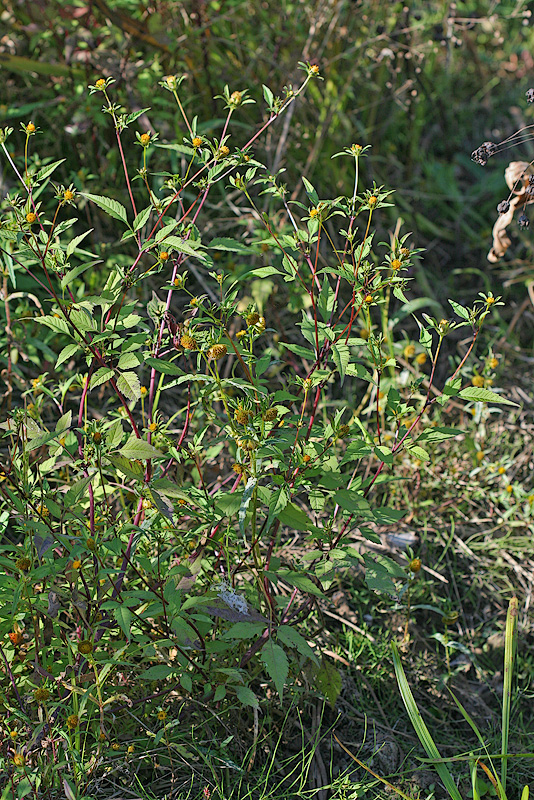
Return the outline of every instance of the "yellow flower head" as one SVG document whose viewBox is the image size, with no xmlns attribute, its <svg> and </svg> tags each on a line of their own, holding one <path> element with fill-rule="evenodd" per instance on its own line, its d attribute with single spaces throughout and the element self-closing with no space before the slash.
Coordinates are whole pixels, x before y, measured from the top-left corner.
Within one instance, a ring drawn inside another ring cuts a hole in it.
<svg viewBox="0 0 534 800">
<path fill-rule="evenodd" d="M 151 135 L 150 132 L 145 132 L 147 133 L 143 133 L 140 137 L 140 141 L 143 146 L 146 147 L 150 142 Z"/>
<path fill-rule="evenodd" d="M 202 138 L 197 136 L 192 139 L 192 144 L 194 148 L 199 148 L 202 144 Z"/>
<path fill-rule="evenodd" d="M 29 212 L 25 217 L 28 224 L 32 224 L 36 221 L 37 217 L 35 213 L 31 212 Z"/>
<path fill-rule="evenodd" d="M 105 79 L 101 78 L 96 81 L 96 84 L 95 84 L 98 89 L 102 89 L 104 88 L 106 83 Z"/>
</svg>

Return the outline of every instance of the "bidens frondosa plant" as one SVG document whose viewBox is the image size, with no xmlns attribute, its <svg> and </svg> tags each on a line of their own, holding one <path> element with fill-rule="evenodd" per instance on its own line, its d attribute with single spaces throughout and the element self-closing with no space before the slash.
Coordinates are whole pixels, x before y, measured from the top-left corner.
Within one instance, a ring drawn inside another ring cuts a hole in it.
<svg viewBox="0 0 534 800">
<path fill-rule="evenodd" d="M 457 396 L 470 403 L 507 402 L 490 389 L 472 385 L 464 368 L 497 297 L 481 295 L 471 308 L 452 302 L 448 318 L 421 317 L 417 341 L 407 342 L 397 325 L 411 309 L 406 295 L 410 268 L 417 253 L 405 235 L 378 246 L 373 240 L 375 215 L 390 204 L 391 191 L 377 185 L 362 190 L 358 170 L 369 148 L 354 143 L 335 156 L 346 159 L 351 185 L 349 195 L 324 200 L 305 177 L 306 202 L 290 202 L 286 187 L 257 159 L 253 145 L 319 73 L 315 65 L 303 64 L 305 80 L 279 97 L 263 87 L 269 115 L 256 134 L 237 147 L 229 136 L 231 119 L 251 100 L 246 90 L 224 91 L 225 119 L 218 138 L 208 137 L 196 118 L 190 120 L 180 99 L 181 78 L 168 75 L 161 83 L 175 98 L 186 129 L 183 144 L 164 144 L 153 130 L 136 136 L 131 129 L 142 112 L 127 114 L 113 99 L 113 79 L 98 78 L 93 86 L 114 129 L 124 183 L 122 192 L 97 194 L 49 183 L 61 162 L 34 169 L 30 158 L 35 126 L 8 150 L 6 130 L 0 144 L 18 180 L 0 228 L 7 310 L 18 280 L 30 278 L 41 299 L 25 320 L 26 340 L 9 334 L 6 370 L 8 415 L 2 426 L 7 455 L 0 484 L 9 536 L 2 552 L 1 627 L 6 634 L 17 618 L 23 643 L 2 646 L 8 675 L 7 702 L 20 714 L 30 714 L 21 699 L 39 675 L 49 693 L 42 736 L 56 728 L 78 748 L 82 731 L 99 751 L 127 715 L 131 697 L 174 692 L 220 703 L 227 699 L 257 708 L 265 696 L 260 684 L 266 674 L 280 696 L 305 665 L 321 687 L 321 656 L 309 641 L 328 587 L 345 569 L 363 566 L 370 588 L 393 593 L 407 574 L 402 565 L 359 548 L 362 541 L 376 542 L 376 525 L 394 525 L 403 512 L 373 503 L 373 491 L 403 452 L 423 462 L 434 444 L 458 432 L 432 423 L 431 412 Z M 228 190 L 251 225 L 240 238 L 214 238 L 200 231 L 210 195 Z M 112 256 L 105 262 L 92 255 L 93 234 L 70 212 L 84 203 L 119 233 Z M 471 337 L 446 382 L 436 372 L 446 338 L 460 327 Z M 175 145 L 182 161 L 179 173 L 150 172 L 150 163 Z M 267 301 L 275 285 L 284 301 L 282 312 Z M 141 163 L 136 172 L 127 161 L 127 140 Z M 228 253 L 246 265 L 239 274 Z M 37 672 L 27 673 L 24 661 L 38 664 Z"/>
</svg>

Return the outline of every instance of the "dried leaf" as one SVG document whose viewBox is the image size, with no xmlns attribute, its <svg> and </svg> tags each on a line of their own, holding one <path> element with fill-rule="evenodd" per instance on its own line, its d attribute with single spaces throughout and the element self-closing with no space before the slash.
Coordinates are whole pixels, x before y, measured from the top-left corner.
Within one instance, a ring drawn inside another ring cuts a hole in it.
<svg viewBox="0 0 534 800">
<path fill-rule="evenodd" d="M 510 162 L 504 173 L 506 184 L 514 196 L 510 199 L 510 206 L 507 212 L 498 216 L 493 228 L 493 245 L 487 257 L 488 261 L 495 263 L 503 257 L 511 242 L 506 230 L 511 223 L 515 213 L 522 205 L 534 203 L 534 198 L 526 200 L 526 188 L 528 184 L 528 176 L 534 173 L 534 168 L 528 162 L 520 161 Z"/>
</svg>

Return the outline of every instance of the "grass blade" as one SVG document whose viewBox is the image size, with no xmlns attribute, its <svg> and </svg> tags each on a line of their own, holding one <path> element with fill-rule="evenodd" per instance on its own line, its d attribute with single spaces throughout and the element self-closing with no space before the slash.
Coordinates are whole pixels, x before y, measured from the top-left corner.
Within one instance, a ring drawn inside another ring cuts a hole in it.
<svg viewBox="0 0 534 800">
<path fill-rule="evenodd" d="M 511 703 L 511 691 L 514 655 L 517 637 L 517 625 L 518 601 L 515 596 L 510 599 L 507 616 L 505 638 L 504 670 L 503 689 L 502 720 L 502 739 L 501 750 L 503 758 L 501 764 L 501 782 L 504 793 L 506 789 L 507 767 L 509 729 Z"/>
<path fill-rule="evenodd" d="M 433 765 L 446 789 L 453 800 L 462 800 L 462 797 L 447 766 L 443 761 L 438 749 L 427 728 L 418 709 L 402 666 L 397 645 L 394 641 L 392 645 L 394 666 L 400 692 L 405 706 L 416 733 L 429 758 L 438 760 Z"/>
</svg>

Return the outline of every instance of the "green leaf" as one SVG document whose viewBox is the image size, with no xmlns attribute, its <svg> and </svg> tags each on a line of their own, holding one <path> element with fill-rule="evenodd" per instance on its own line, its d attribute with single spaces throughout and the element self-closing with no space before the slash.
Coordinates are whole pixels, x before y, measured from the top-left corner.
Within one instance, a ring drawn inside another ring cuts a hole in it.
<svg viewBox="0 0 534 800">
<path fill-rule="evenodd" d="M 91 390 L 101 385 L 109 380 L 114 374 L 113 370 L 107 367 L 100 367 L 97 371 L 92 377 L 90 381 L 90 390 Z"/>
<path fill-rule="evenodd" d="M 144 114 L 151 109 L 148 107 L 146 108 L 140 109 L 129 114 L 127 118 L 126 119 L 126 125 L 128 125 L 139 117 Z"/>
<path fill-rule="evenodd" d="M 144 680 L 150 681 L 155 680 L 163 680 L 176 673 L 177 667 L 172 667 L 161 664 L 160 665 L 156 665 L 149 668 L 140 673 L 138 677 Z"/>
<path fill-rule="evenodd" d="M 430 456 L 428 452 L 423 448 L 416 444 L 411 444 L 405 441 L 405 446 L 407 451 L 416 458 L 420 460 L 425 462 L 430 460 Z"/>
<path fill-rule="evenodd" d="M 33 321 L 38 323 L 43 324 L 56 332 L 61 333 L 70 333 L 68 324 L 65 319 L 53 316 L 48 315 L 46 316 L 36 316 Z"/>
<path fill-rule="evenodd" d="M 255 638 L 261 635 L 265 628 L 265 624 L 261 622 L 248 622 L 244 621 L 235 623 L 224 635 L 224 639 L 244 639 Z"/>
<path fill-rule="evenodd" d="M 332 346 L 332 356 L 340 375 L 342 385 L 344 381 L 346 372 L 350 357 L 350 350 L 348 346 L 344 344 L 339 343 Z"/>
<path fill-rule="evenodd" d="M 183 370 L 178 367 L 175 363 L 156 358 L 149 357 L 144 361 L 147 365 L 155 370 L 164 374 L 175 375 L 183 375 Z"/>
<path fill-rule="evenodd" d="M 127 213 L 125 207 L 117 201 L 104 196 L 94 195 L 90 193 L 79 193 L 84 197 L 93 202 L 110 216 L 127 224 Z"/>
<path fill-rule="evenodd" d="M 319 198 L 317 193 L 313 186 L 306 177 L 302 176 L 302 180 L 304 184 L 307 195 L 310 200 L 313 204 L 315 206 L 319 203 Z"/>
<path fill-rule="evenodd" d="M 65 508 L 68 509 L 72 508 L 85 490 L 92 479 L 95 475 L 89 475 L 77 481 L 68 489 L 63 498 L 63 503 Z"/>
<path fill-rule="evenodd" d="M 273 681 L 282 703 L 283 698 L 283 693 L 289 670 L 289 665 L 287 657 L 283 649 L 274 643 L 272 639 L 269 639 L 261 650 L 261 660 L 269 676 Z"/>
<path fill-rule="evenodd" d="M 162 453 L 146 441 L 139 439 L 133 433 L 125 444 L 118 452 L 128 459 L 132 459 L 149 460 L 147 459 L 162 457 Z"/>
<path fill-rule="evenodd" d="M 467 387 L 459 392 L 459 396 L 464 399 L 471 401 L 482 402 L 492 402 L 515 406 L 519 405 L 488 389 L 476 387 L 472 386 L 473 387 Z"/>
<path fill-rule="evenodd" d="M 299 531 L 306 531 L 310 530 L 311 523 L 307 515 L 293 503 L 288 503 L 286 507 L 277 515 L 282 525 L 292 528 Z"/>
<path fill-rule="evenodd" d="M 393 578 L 402 579 L 406 575 L 402 570 L 391 558 L 382 555 L 365 553 L 363 557 L 366 569 L 365 572 L 365 579 L 367 586 L 371 589 L 380 593 L 385 593 L 396 597 L 397 591 Z"/>
<path fill-rule="evenodd" d="M 210 242 L 209 247 L 211 249 L 241 253 L 249 255 L 253 252 L 250 247 L 242 243 L 232 239 L 223 237 L 214 239 Z"/>
<path fill-rule="evenodd" d="M 149 206 L 137 214 L 133 222 L 133 230 L 136 232 L 145 225 L 148 220 L 153 209 L 153 207 Z"/>
<path fill-rule="evenodd" d="M 126 476 L 131 479 L 138 481 L 143 480 L 145 471 L 142 465 L 130 460 L 124 456 L 119 455 L 108 456 L 108 459 L 112 465 Z"/>
<path fill-rule="evenodd" d="M 58 357 L 55 366 L 55 370 L 60 365 L 71 358 L 77 351 L 81 349 L 77 343 L 67 345 L 67 346 L 62 349 Z"/>
<path fill-rule="evenodd" d="M 105 439 L 107 448 L 113 449 L 119 445 L 122 440 L 123 432 L 122 423 L 120 419 L 116 419 L 109 427 L 106 432 L 106 437 Z"/>
<path fill-rule="evenodd" d="M 254 269 L 244 275 L 242 279 L 247 279 L 252 276 L 259 278 L 264 278 L 276 274 L 282 274 L 276 267 L 272 266 L 266 266 Z"/>
<path fill-rule="evenodd" d="M 60 164 L 61 164 L 67 159 L 62 159 L 45 166 L 35 175 L 34 182 L 40 182 L 44 180 L 50 176 Z"/>
<path fill-rule="evenodd" d="M 68 244 L 66 250 L 66 255 L 67 259 L 72 255 L 77 248 L 80 243 L 94 230 L 92 227 L 91 229 L 73 238 Z"/>
<path fill-rule="evenodd" d="M 281 625 L 277 630 L 277 638 L 279 639 L 288 646 L 293 647 L 302 655 L 318 664 L 319 662 L 315 652 L 305 639 L 294 627 L 286 625 Z"/>
<path fill-rule="evenodd" d="M 323 658 L 321 666 L 315 673 L 315 684 L 319 692 L 323 694 L 328 701 L 333 709 L 341 691 L 342 685 L 342 678 L 339 670 Z"/>
<path fill-rule="evenodd" d="M 257 698 L 250 688 L 243 686 L 235 686 L 236 695 L 240 702 L 244 705 L 251 706 L 254 708 L 259 708 L 259 703 Z"/>
<path fill-rule="evenodd" d="M 455 313 L 461 318 L 467 321 L 469 320 L 469 311 L 465 307 L 458 303 L 449 299 L 449 303 L 452 307 Z"/>
<path fill-rule="evenodd" d="M 343 509 L 351 513 L 355 513 L 369 510 L 369 504 L 363 495 L 363 492 L 359 490 L 343 489 L 339 489 L 333 496 L 333 502 L 340 506 Z"/>
<path fill-rule="evenodd" d="M 71 426 L 72 420 L 72 409 L 63 414 L 59 419 L 56 424 L 55 430 L 57 434 L 59 434 L 67 430 Z"/>
<path fill-rule="evenodd" d="M 113 614 L 122 631 L 128 640 L 130 637 L 131 613 L 127 606 L 123 605 L 119 605 L 119 606 L 113 609 Z"/>
<path fill-rule="evenodd" d="M 285 569 L 280 569 L 276 571 L 276 576 L 293 586 L 306 593 L 320 597 L 324 597 L 324 595 L 320 588 L 307 576 L 298 572 Z"/>
<path fill-rule="evenodd" d="M 461 430 L 447 427 L 438 427 L 434 428 L 429 428 L 422 433 L 417 439 L 417 443 L 436 442 L 445 440 L 463 433 Z"/>
<path fill-rule="evenodd" d="M 140 399 L 141 395 L 141 388 L 138 376 L 133 372 L 123 372 L 117 380 L 117 388 L 126 398 L 130 402 L 134 402 Z"/>
</svg>

